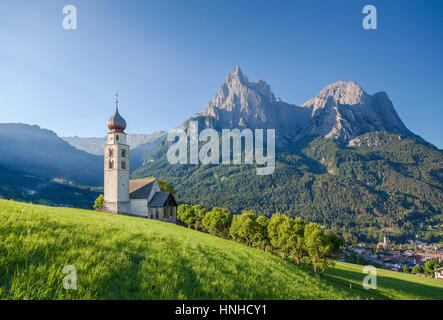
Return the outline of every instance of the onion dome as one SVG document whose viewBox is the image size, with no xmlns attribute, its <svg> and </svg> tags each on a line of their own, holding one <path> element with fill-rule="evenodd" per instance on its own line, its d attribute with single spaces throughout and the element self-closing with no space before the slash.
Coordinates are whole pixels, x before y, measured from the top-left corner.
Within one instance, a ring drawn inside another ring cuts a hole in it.
<svg viewBox="0 0 443 320">
<path fill-rule="evenodd" d="M 118 109 L 118 96 L 116 93 L 116 110 L 112 117 L 108 120 L 108 128 L 112 131 L 117 131 L 122 132 L 125 130 L 126 126 L 126 122 L 123 117 L 119 114 Z"/>
</svg>

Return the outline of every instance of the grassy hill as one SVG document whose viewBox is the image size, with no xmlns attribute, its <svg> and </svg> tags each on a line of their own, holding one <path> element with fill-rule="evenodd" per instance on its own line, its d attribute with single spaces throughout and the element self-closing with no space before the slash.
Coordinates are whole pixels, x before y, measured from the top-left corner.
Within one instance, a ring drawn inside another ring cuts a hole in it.
<svg viewBox="0 0 443 320">
<path fill-rule="evenodd" d="M 4 200 L 0 200 L 0 299 L 7 299 L 443 299 L 443 281 L 379 270 L 378 290 L 363 290 L 361 283 L 364 276 L 361 272 L 361 266 L 341 263 L 328 270 L 322 278 L 314 276 L 308 268 L 300 268 L 273 255 L 233 242 L 171 224 L 149 220 L 77 209 L 46 207 Z M 77 290 L 66 290 L 62 288 L 63 268 L 66 264 L 77 267 Z M 352 291 L 348 288 L 352 282 Z"/>
</svg>

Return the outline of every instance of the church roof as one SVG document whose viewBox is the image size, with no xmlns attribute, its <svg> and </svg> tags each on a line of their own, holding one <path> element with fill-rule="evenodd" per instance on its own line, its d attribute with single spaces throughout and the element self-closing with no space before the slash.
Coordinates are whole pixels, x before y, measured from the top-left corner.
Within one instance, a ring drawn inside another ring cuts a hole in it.
<svg viewBox="0 0 443 320">
<path fill-rule="evenodd" d="M 164 207 L 168 200 L 170 200 L 170 205 L 173 206 L 177 206 L 177 204 L 174 198 L 171 193 L 172 192 L 156 192 L 151 200 L 148 205 L 150 207 Z"/>
<path fill-rule="evenodd" d="M 153 186 L 156 179 L 154 178 L 147 178 L 143 179 L 138 179 L 130 180 L 129 183 L 129 195 L 130 199 L 148 199 L 148 197 L 151 192 Z"/>
</svg>

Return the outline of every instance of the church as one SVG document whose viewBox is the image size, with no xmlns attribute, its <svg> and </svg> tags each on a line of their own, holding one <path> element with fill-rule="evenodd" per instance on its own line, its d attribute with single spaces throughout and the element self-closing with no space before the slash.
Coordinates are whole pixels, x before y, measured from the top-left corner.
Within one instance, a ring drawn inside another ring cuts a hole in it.
<svg viewBox="0 0 443 320">
<path fill-rule="evenodd" d="M 107 135 L 107 143 L 104 147 L 104 206 L 103 211 L 107 212 L 134 216 L 176 223 L 177 203 L 171 192 L 162 192 L 156 178 L 136 179 L 130 181 L 129 164 L 130 147 L 126 142 L 126 122 L 122 116 L 118 113 L 118 97 L 116 94 L 116 109 L 114 114 L 108 121 L 108 125 L 109 131 Z"/>
</svg>

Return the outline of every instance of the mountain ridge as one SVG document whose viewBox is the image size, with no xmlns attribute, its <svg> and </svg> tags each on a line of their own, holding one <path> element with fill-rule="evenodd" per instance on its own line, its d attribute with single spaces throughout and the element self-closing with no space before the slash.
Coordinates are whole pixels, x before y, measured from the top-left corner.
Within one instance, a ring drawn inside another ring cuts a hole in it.
<svg viewBox="0 0 443 320">
<path fill-rule="evenodd" d="M 187 129 L 190 121 L 197 121 L 201 130 L 205 128 L 223 129 L 244 128 L 276 129 L 277 145 L 282 146 L 304 138 L 308 136 L 319 135 L 332 138 L 342 142 L 348 142 L 359 135 L 369 132 L 385 131 L 398 134 L 420 138 L 409 130 L 401 120 L 388 96 L 385 92 L 378 92 L 372 95 L 368 94 L 355 82 L 342 80 L 332 83 L 321 90 L 319 94 L 299 106 L 285 102 L 275 96 L 269 84 L 261 80 L 250 82 L 237 65 L 234 70 L 228 74 L 223 82 L 219 91 L 209 103 L 201 111 L 183 122 L 180 128 Z"/>
<path fill-rule="evenodd" d="M 219 90 L 208 104 L 199 112 L 191 116 L 176 127 L 187 131 L 190 121 L 196 121 L 200 130 L 211 128 L 218 130 L 239 128 L 262 129 L 275 129 L 277 146 L 282 147 L 307 137 L 319 135 L 332 138 L 340 142 L 347 143 L 363 133 L 383 131 L 424 140 L 409 130 L 399 117 L 392 102 L 385 91 L 368 94 L 354 81 L 339 80 L 323 88 L 318 95 L 299 105 L 284 102 L 273 93 L 270 85 L 261 79 L 251 82 L 238 65 L 225 78 Z M 103 154 L 102 142 L 106 138 L 91 138 L 63 137 L 69 143 L 82 150 L 99 155 Z M 150 134 L 140 135 L 139 143 L 135 143 L 131 146 L 132 150 L 140 147 L 145 151 L 140 153 L 140 157 L 145 157 L 166 137 L 166 131 Z M 144 160 L 136 158 L 135 163 L 140 163 Z M 133 135 L 128 135 L 130 141 Z"/>
</svg>

